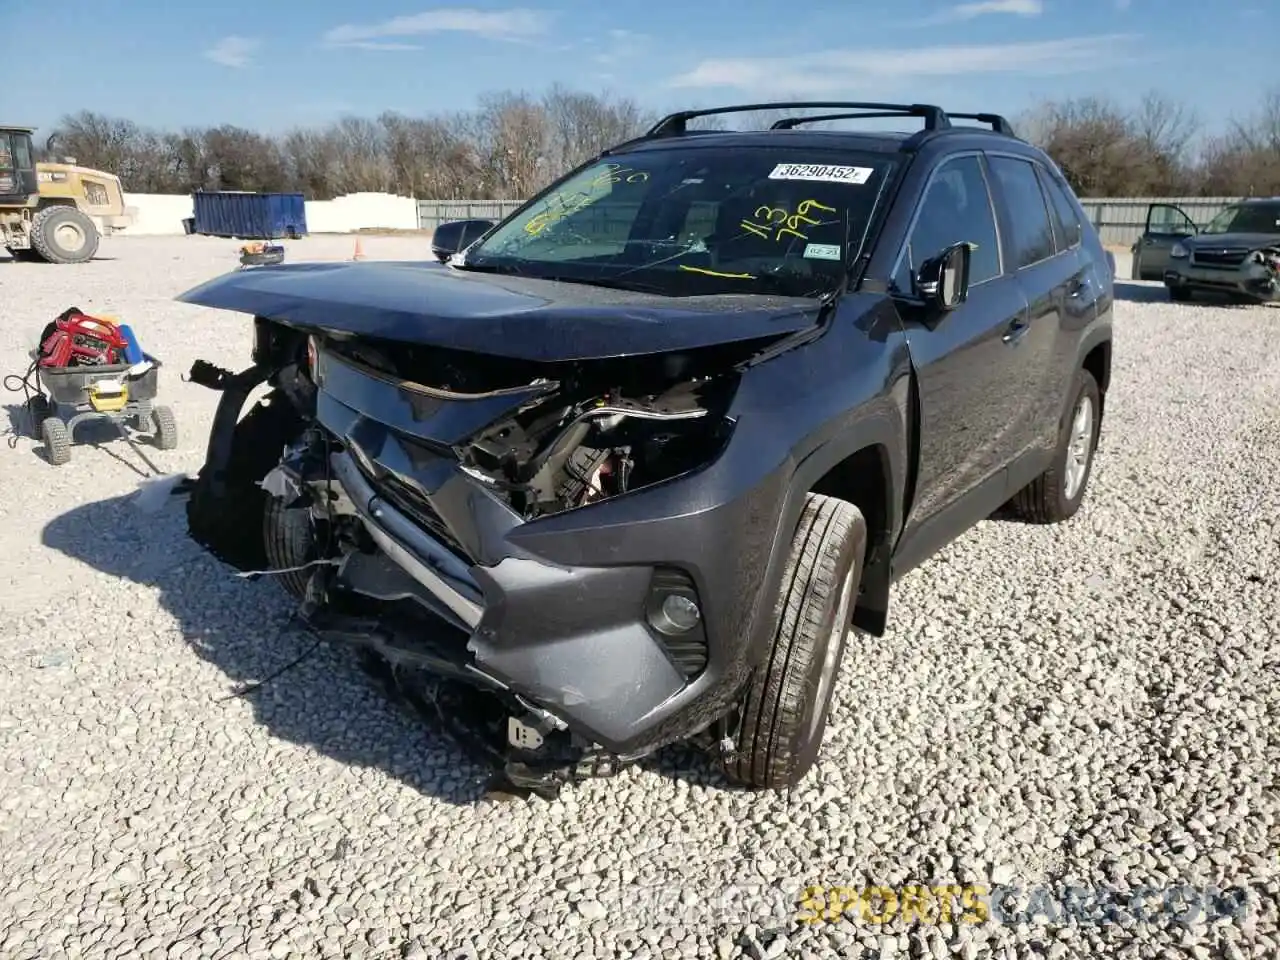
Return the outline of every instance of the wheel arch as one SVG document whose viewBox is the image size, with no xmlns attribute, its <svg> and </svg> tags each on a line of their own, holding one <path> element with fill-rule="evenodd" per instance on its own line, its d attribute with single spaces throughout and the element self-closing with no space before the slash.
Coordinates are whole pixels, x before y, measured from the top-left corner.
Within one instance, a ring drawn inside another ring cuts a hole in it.
<svg viewBox="0 0 1280 960">
<path fill-rule="evenodd" d="M 68 197 L 42 197 L 38 198 L 35 210 L 37 213 L 50 208 L 71 208 L 78 211 L 79 208 L 73 199 Z"/>
<path fill-rule="evenodd" d="M 1096 328 L 1091 336 L 1082 341 L 1078 357 L 1078 368 L 1085 370 L 1092 375 L 1099 388 L 1099 419 L 1105 411 L 1106 398 L 1111 378 L 1113 341 L 1110 327 Z M 1063 400 L 1062 418 L 1070 415 L 1067 407 L 1071 401 L 1070 390 Z"/>
<path fill-rule="evenodd" d="M 793 475 L 774 547 L 775 560 L 785 556 L 809 492 L 830 496 L 852 503 L 863 515 L 867 535 L 857 601 L 853 613 L 854 626 L 879 637 L 886 628 L 893 547 L 901 527 L 908 468 L 908 440 L 901 411 L 891 404 L 842 432 L 839 437 L 820 446 L 799 462 Z"/>
</svg>

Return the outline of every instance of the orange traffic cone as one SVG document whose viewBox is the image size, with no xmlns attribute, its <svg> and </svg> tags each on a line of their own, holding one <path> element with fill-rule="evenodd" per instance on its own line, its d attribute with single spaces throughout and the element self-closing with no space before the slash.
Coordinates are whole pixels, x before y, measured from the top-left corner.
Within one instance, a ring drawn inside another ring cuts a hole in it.
<svg viewBox="0 0 1280 960">
<path fill-rule="evenodd" d="M 365 255 L 363 251 L 361 238 L 357 237 L 352 258 L 353 261 L 357 261 L 365 259 Z"/>
</svg>

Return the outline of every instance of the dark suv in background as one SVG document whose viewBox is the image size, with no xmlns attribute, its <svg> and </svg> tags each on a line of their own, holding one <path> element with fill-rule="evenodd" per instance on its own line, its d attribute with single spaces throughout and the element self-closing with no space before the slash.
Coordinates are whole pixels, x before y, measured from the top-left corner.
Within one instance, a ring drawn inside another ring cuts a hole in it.
<svg viewBox="0 0 1280 960">
<path fill-rule="evenodd" d="M 501 222 L 442 225 L 432 242 L 449 263 L 301 263 L 230 273 L 184 294 L 182 300 L 255 316 L 253 365 L 238 375 L 197 363 L 193 378 L 225 392 L 188 509 L 192 537 L 243 570 L 273 564 L 314 630 L 372 647 L 396 665 L 463 679 L 506 705 L 509 754 L 526 774 L 547 756 L 633 759 L 680 740 L 714 750 L 731 779 L 771 789 L 797 783 L 816 761 L 849 630 L 884 635 L 893 581 L 1003 506 L 1035 523 L 1066 521 L 1084 498 L 1110 380 L 1113 264 L 1056 165 L 995 115 L 953 115 L 927 104 L 758 104 L 675 114 L 559 179 Z M 687 123 L 702 115 L 809 108 L 832 112 L 780 120 L 764 131 L 696 132 Z M 923 121 L 916 132 L 809 130 L 821 122 L 889 115 Z M 265 380 L 272 392 L 238 422 L 247 394 Z"/>
<path fill-rule="evenodd" d="M 1133 279 L 1162 280 L 1172 301 L 1189 302 L 1197 292 L 1216 294 L 1250 302 L 1280 302 L 1280 198 L 1252 198 L 1228 205 L 1200 229 L 1181 207 L 1165 203 L 1150 204 L 1143 233 L 1133 246 Z"/>
</svg>

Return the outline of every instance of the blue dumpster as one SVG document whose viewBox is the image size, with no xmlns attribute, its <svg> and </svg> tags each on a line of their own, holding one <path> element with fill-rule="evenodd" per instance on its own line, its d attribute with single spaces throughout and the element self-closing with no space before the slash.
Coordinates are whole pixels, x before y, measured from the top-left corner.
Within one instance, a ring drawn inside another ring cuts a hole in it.
<svg viewBox="0 0 1280 960">
<path fill-rule="evenodd" d="M 214 192 L 201 191 L 193 194 L 194 218 L 194 234 L 253 240 L 266 240 L 301 237 L 307 233 L 304 195 L 300 193 L 262 193 L 222 191 Z"/>
</svg>

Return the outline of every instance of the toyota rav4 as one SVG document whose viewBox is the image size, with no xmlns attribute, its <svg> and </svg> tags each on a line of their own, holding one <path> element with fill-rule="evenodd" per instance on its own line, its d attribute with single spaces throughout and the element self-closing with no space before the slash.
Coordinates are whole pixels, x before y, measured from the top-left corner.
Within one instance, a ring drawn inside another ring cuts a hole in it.
<svg viewBox="0 0 1280 960">
<path fill-rule="evenodd" d="M 1057 166 L 994 114 L 951 114 L 929 105 L 812 103 L 747 105 L 679 113 L 566 174 L 500 222 L 454 221 L 435 230 L 436 262 L 297 263 L 233 272 L 186 292 L 180 300 L 254 316 L 253 364 L 238 374 L 198 362 L 191 376 L 223 393 L 204 462 L 187 505 L 191 536 L 239 569 L 273 568 L 314 630 L 372 648 L 398 668 L 463 680 L 502 707 L 511 762 L 527 772 L 544 756 L 632 761 L 678 740 L 710 749 L 731 780 L 768 789 L 797 784 L 817 760 L 849 633 L 884 634 L 894 581 L 1002 507 L 1038 524 L 1068 520 L 1084 498 L 1110 381 L 1114 265 Z M 760 131 L 698 131 L 688 123 L 703 115 L 805 109 Z M 897 133 L 814 128 L 867 116 L 915 118 L 920 128 Z M 242 419 L 249 392 L 266 382 L 270 392 Z"/>
</svg>

